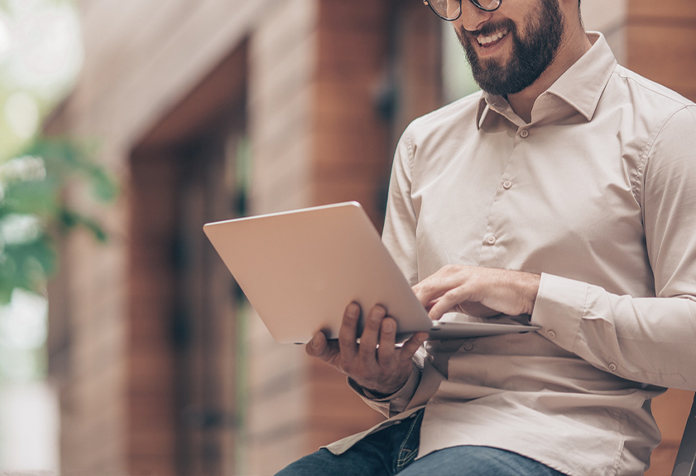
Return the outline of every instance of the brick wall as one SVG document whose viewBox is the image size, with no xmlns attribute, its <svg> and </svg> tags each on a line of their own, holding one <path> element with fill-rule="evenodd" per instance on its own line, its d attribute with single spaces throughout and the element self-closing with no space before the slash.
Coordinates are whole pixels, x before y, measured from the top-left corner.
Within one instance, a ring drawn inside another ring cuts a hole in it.
<svg viewBox="0 0 696 476">
<path fill-rule="evenodd" d="M 667 0 L 659 2 L 652 2 L 648 0 L 629 0 L 627 16 L 627 34 L 628 52 L 626 65 L 631 69 L 680 93 L 692 100 L 696 100 L 696 3 L 691 0 Z"/>
</svg>

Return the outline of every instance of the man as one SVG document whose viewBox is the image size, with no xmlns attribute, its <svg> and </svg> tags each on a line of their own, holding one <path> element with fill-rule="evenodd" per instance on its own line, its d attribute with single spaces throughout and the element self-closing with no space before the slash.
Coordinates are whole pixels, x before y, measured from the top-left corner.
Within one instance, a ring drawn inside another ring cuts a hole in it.
<svg viewBox="0 0 696 476">
<path fill-rule="evenodd" d="M 618 66 L 602 35 L 584 33 L 576 0 L 434 0 L 429 5 L 440 16 L 451 21 L 483 90 L 414 121 L 403 134 L 394 161 L 383 240 L 432 318 L 462 318 L 462 312 L 474 319 L 513 322 L 511 316 L 526 315 L 539 332 L 453 341 L 425 341 L 427 335 L 415 334 L 401 348 L 394 345 L 395 323 L 379 306 L 367 311 L 361 342 L 356 344 L 356 323 L 361 310 L 354 304 L 347 306 L 338 343 L 330 342 L 319 332 L 305 350 L 348 374 L 350 384 L 369 404 L 391 418 L 371 430 L 337 442 L 289 466 L 280 474 L 519 475 L 642 475 L 660 435 L 650 412 L 650 400 L 669 386 L 696 389 L 696 159 L 696 106 L 679 95 Z"/>
</svg>

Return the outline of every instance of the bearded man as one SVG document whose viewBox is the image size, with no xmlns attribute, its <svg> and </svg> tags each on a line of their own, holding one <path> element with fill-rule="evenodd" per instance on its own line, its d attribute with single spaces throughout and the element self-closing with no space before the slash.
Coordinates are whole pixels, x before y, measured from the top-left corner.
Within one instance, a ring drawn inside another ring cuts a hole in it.
<svg viewBox="0 0 696 476">
<path fill-rule="evenodd" d="M 389 418 L 376 427 L 333 444 L 288 466 L 281 475 L 585 475 L 642 475 L 660 435 L 650 412 L 650 400 L 668 387 L 696 389 L 696 159 L 696 106 L 686 99 L 619 66 L 602 35 L 583 31 L 577 0 L 428 0 L 433 11 L 453 24 L 482 91 L 415 120 L 402 135 L 394 161 L 383 240 L 432 319 L 519 320 L 520 315 L 541 328 L 538 332 L 450 341 L 426 341 L 427 334 L 415 334 L 401 346 L 395 345 L 395 323 L 380 306 L 366 311 L 365 328 L 357 344 L 356 325 L 361 311 L 355 303 L 347 306 L 337 344 L 318 332 L 305 350 L 346 373 L 353 389 Z"/>
</svg>

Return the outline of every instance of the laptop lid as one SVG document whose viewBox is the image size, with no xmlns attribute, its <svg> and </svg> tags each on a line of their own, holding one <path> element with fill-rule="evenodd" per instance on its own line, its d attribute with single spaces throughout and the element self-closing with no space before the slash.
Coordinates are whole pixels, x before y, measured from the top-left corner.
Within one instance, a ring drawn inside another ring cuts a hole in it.
<svg viewBox="0 0 696 476">
<path fill-rule="evenodd" d="M 348 303 L 357 302 L 365 313 L 376 304 L 384 306 L 388 314 L 397 321 L 397 334 L 402 337 L 421 331 L 431 331 L 432 338 L 457 338 L 532 330 L 524 326 L 469 322 L 433 324 L 383 244 L 379 235 L 359 203 L 346 202 L 336 204 L 205 224 L 204 231 L 275 340 L 281 343 L 307 343 L 318 330 L 324 331 L 328 338 L 337 338 L 344 310 Z"/>
</svg>

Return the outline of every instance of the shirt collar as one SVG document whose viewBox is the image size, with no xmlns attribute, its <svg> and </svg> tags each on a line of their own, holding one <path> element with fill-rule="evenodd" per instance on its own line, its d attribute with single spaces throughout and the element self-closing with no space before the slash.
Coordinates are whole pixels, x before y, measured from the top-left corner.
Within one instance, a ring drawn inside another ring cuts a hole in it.
<svg viewBox="0 0 696 476">
<path fill-rule="evenodd" d="M 592 46 L 582 57 L 565 72 L 558 79 L 543 95 L 554 95 L 572 107 L 589 121 L 593 116 L 600 98 L 616 66 L 617 62 L 603 35 L 598 32 L 587 32 Z M 477 126 L 480 130 L 491 111 L 504 115 L 509 106 L 505 98 L 483 92 L 479 102 L 477 121 Z"/>
</svg>

